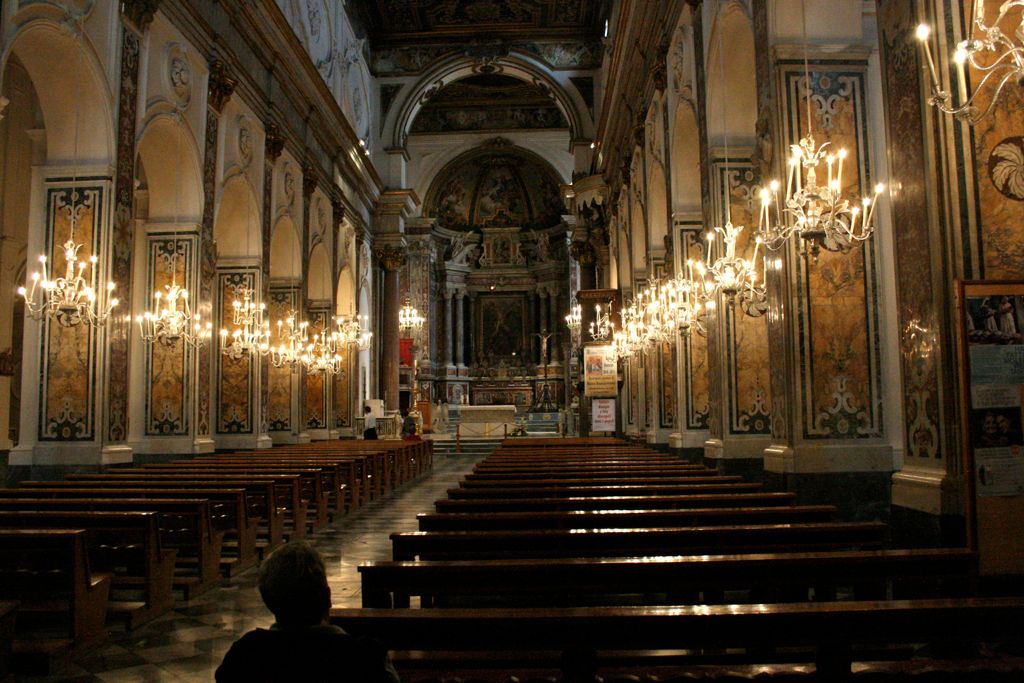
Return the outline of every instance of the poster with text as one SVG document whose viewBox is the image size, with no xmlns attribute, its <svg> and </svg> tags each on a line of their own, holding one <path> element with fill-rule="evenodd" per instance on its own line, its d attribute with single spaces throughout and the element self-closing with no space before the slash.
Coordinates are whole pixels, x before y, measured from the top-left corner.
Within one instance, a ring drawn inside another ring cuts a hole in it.
<svg viewBox="0 0 1024 683">
<path fill-rule="evenodd" d="M 591 413 L 592 417 L 591 432 L 614 432 L 616 429 L 616 399 L 594 399 L 592 402 Z"/>
<path fill-rule="evenodd" d="M 592 345 L 584 347 L 584 362 L 585 396 L 590 397 L 615 397 L 617 393 L 617 367 L 614 347 L 610 345 Z"/>
</svg>

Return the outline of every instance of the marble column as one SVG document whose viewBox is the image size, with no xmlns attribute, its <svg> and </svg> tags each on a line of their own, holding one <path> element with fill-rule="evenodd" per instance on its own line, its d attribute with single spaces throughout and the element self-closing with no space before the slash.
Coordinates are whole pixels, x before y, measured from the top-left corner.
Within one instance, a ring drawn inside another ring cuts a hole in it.
<svg viewBox="0 0 1024 683">
<path fill-rule="evenodd" d="M 454 292 L 451 290 L 446 290 L 444 295 L 445 307 L 444 319 L 445 337 L 445 356 L 444 361 L 446 368 L 453 367 L 453 352 L 454 344 L 453 321 L 453 304 Z"/>
<path fill-rule="evenodd" d="M 554 334 L 550 340 L 549 347 L 551 350 L 551 362 L 556 362 L 560 361 L 560 340 L 562 328 L 560 322 L 562 317 L 560 295 L 557 290 L 553 290 L 550 294 L 549 319 L 549 325 L 548 330 Z"/>
<path fill-rule="evenodd" d="M 405 250 L 398 244 L 385 244 L 377 248 L 376 255 L 384 270 L 382 300 L 383 305 L 381 326 L 382 338 L 380 378 L 379 383 L 386 410 L 397 410 L 399 406 L 399 376 L 400 354 L 398 315 L 401 306 L 399 277 L 401 268 L 406 264 Z"/>
<path fill-rule="evenodd" d="M 533 363 L 539 362 L 539 346 L 537 343 L 537 339 L 533 334 L 538 331 L 536 323 L 537 299 L 537 292 L 529 292 L 527 296 L 528 310 L 528 316 L 527 329 L 529 356 Z"/>
<path fill-rule="evenodd" d="M 477 296 L 475 292 L 467 292 L 468 306 L 466 313 L 467 318 L 468 342 L 466 349 L 466 362 L 467 366 L 471 366 L 476 362 L 475 345 L 476 341 L 475 326 L 476 314 L 475 312 Z"/>
<path fill-rule="evenodd" d="M 461 369 L 465 368 L 464 359 L 465 338 L 464 335 L 464 306 L 465 294 L 464 290 L 458 290 L 455 295 L 455 306 L 456 310 L 455 329 L 455 358 L 456 366 Z"/>
</svg>

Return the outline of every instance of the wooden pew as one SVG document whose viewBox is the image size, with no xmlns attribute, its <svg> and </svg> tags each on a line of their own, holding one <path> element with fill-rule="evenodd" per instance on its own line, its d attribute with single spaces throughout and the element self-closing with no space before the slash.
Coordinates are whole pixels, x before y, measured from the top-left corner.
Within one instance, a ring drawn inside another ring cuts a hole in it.
<svg viewBox="0 0 1024 683">
<path fill-rule="evenodd" d="M 671 478 L 684 479 L 704 478 L 710 476 L 720 476 L 716 470 L 692 470 L 668 469 L 638 473 L 630 470 L 625 469 L 621 471 L 603 472 L 597 472 L 589 470 L 553 473 L 512 473 L 502 474 L 470 473 L 465 475 L 462 481 L 472 485 L 503 483 L 517 485 L 535 482 L 542 483 L 551 483 L 577 479 L 586 476 L 596 479 L 615 478 L 630 478 L 647 480 Z"/>
<path fill-rule="evenodd" d="M 105 625 L 112 575 L 91 570 L 86 544 L 86 530 L 80 529 L 0 529 L 0 599 L 15 600 L 19 603 L 17 620 L 18 638 L 14 645 L 15 655 L 38 656 L 47 664 L 50 655 L 70 649 L 76 650 L 93 645 L 105 639 L 107 635 Z M 32 635 L 30 642 L 20 639 Z"/>
<path fill-rule="evenodd" d="M 742 492 L 738 493 L 722 493 L 656 496 L 614 496 L 529 498 L 445 499 L 435 501 L 435 508 L 438 513 L 457 512 L 539 511 L 546 510 L 617 510 L 640 509 L 688 509 L 706 507 L 737 507 L 745 505 L 762 506 L 793 505 L 796 497 L 794 492 Z"/>
<path fill-rule="evenodd" d="M 13 601 L 0 602 L 0 683 L 14 683 L 14 678 L 11 669 L 13 646 L 15 631 L 16 614 L 18 603 Z"/>
<path fill-rule="evenodd" d="M 599 486 L 623 486 L 677 484 L 693 485 L 698 484 L 727 483 L 739 483 L 743 481 L 743 477 L 735 475 L 701 474 L 680 475 L 676 473 L 660 473 L 652 475 L 636 475 L 629 473 L 618 475 L 601 474 L 575 475 L 568 477 L 533 479 L 514 479 L 482 480 L 465 478 L 459 482 L 459 487 L 466 489 L 496 488 L 517 489 L 552 487 Z"/>
<path fill-rule="evenodd" d="M 112 575 L 112 590 L 134 594 L 120 599 L 111 599 L 108 604 L 108 614 L 124 621 L 128 629 L 133 629 L 167 612 L 174 603 L 173 588 L 176 550 L 162 548 L 159 513 L 138 511 L 96 511 L 80 510 L 72 511 L 8 510 L 0 512 L 0 528 L 11 529 L 81 528 L 86 530 L 86 544 L 91 568 Z M 128 598 L 141 591 L 141 600 Z"/>
<path fill-rule="evenodd" d="M 863 652 L 878 653 L 878 649 L 955 639 L 971 641 L 1016 638 L 1024 629 L 1024 598 L 961 598 L 945 599 L 700 606 L 485 609 L 331 609 L 330 621 L 352 635 L 376 638 L 387 644 L 404 683 L 433 679 L 441 672 L 447 676 L 465 674 L 484 652 L 505 651 L 505 668 L 526 678 L 536 668 L 560 668 L 564 683 L 594 683 L 596 674 L 629 662 L 633 671 L 662 665 L 669 654 L 673 661 L 715 661 L 692 653 L 744 649 L 749 661 L 785 661 L 815 664 L 814 682 L 833 683 L 851 680 L 852 665 Z M 922 660 L 921 668 L 936 664 L 935 660 Z M 995 680 L 1012 681 L 1012 676 Z"/>
<path fill-rule="evenodd" d="M 458 531 L 625 528 L 685 526 L 738 525 L 753 523 L 827 522 L 833 518 L 837 509 L 830 505 L 716 508 L 702 508 L 678 510 L 657 510 L 571 511 L 446 513 L 419 513 L 417 517 L 420 531 Z"/>
<path fill-rule="evenodd" d="M 379 562 L 360 565 L 362 607 L 410 607 L 410 597 L 419 596 L 423 607 L 457 603 L 461 607 L 497 606 L 504 603 L 519 606 L 583 606 L 592 604 L 679 604 L 684 598 L 688 604 L 721 603 L 729 590 L 729 602 L 765 602 L 850 599 L 880 599 L 888 597 L 963 597 L 971 594 L 977 557 L 968 549 L 914 549 L 720 555 L 664 556 L 625 558 Z"/>
<path fill-rule="evenodd" d="M 456 488 L 447 490 L 448 498 L 455 499 L 524 498 L 590 497 L 617 496 L 674 495 L 709 493 L 734 493 L 759 491 L 762 485 L 758 483 L 725 482 L 721 483 L 695 484 L 680 483 L 591 486 L 585 485 L 534 487 L 514 487 Z"/>
<path fill-rule="evenodd" d="M 183 591 L 186 599 L 205 592 L 219 583 L 221 554 L 224 530 L 215 529 L 209 500 L 199 499 L 190 506 L 182 503 L 175 516 L 164 514 L 161 541 L 164 547 L 177 550 L 174 585 Z M 29 487 L 13 489 L 0 489 L 0 501 L 5 499 L 44 498 L 68 502 L 85 510 L 94 504 L 101 505 L 100 500 L 110 498 L 129 498 L 133 499 L 164 498 L 180 499 L 186 496 L 205 495 L 205 490 L 180 489 L 102 488 L 78 488 L 56 485 L 52 487 Z M 234 494 L 241 495 L 241 490 L 233 490 Z"/>
<path fill-rule="evenodd" d="M 715 554 L 882 548 L 887 525 L 870 522 L 825 522 L 793 524 L 753 524 L 741 526 L 681 527 L 628 529 L 509 531 L 444 531 L 391 533 L 393 560 L 484 559 L 512 558 L 646 556 L 662 554 Z"/>
</svg>

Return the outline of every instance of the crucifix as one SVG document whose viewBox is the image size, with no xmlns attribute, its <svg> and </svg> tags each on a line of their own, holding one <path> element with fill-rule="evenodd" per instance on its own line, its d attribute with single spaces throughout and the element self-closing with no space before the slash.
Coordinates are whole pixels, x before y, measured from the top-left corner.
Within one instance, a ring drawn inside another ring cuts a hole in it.
<svg viewBox="0 0 1024 683">
<path fill-rule="evenodd" d="M 549 387 L 547 382 L 548 374 L 548 356 L 547 354 L 548 340 L 553 336 L 554 332 L 542 332 L 531 335 L 538 337 L 541 343 L 541 357 L 544 369 L 542 389 L 535 403 L 536 407 L 543 411 L 551 410 L 555 407 L 552 405 Z"/>
</svg>

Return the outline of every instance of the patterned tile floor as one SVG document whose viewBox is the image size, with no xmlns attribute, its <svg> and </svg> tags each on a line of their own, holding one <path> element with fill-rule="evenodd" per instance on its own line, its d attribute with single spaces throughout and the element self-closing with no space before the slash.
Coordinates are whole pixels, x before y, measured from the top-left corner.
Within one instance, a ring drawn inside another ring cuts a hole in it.
<svg viewBox="0 0 1024 683">
<path fill-rule="evenodd" d="M 228 648 L 240 636 L 253 628 L 270 626 L 274 618 L 263 604 L 256 588 L 257 571 L 251 570 L 231 579 L 225 579 L 220 587 L 189 601 L 179 601 L 172 612 L 132 632 L 112 632 L 107 643 L 62 666 L 49 677 L 18 677 L 19 683 L 132 683 L 195 681 L 213 681 L 214 672 Z M 433 511 L 433 502 L 473 467 L 475 457 L 435 457 L 434 469 L 430 474 L 367 506 L 310 539 L 325 558 L 334 606 L 360 607 L 360 588 L 357 568 L 360 563 L 390 559 L 390 532 L 416 530 L 416 513 Z"/>
</svg>

